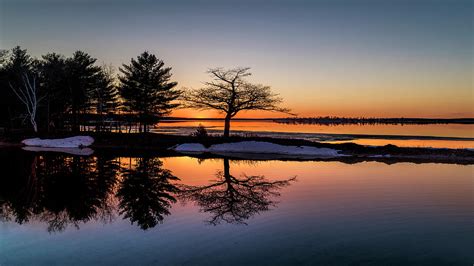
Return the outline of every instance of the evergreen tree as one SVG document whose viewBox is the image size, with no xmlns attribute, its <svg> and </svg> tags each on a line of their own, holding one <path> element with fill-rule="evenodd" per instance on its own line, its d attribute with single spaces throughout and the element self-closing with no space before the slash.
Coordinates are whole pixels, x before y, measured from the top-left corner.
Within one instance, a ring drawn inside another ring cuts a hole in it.
<svg viewBox="0 0 474 266">
<path fill-rule="evenodd" d="M 62 127 L 62 123 L 64 119 L 64 115 L 67 111 L 67 103 L 69 102 L 65 66 L 65 58 L 61 55 L 54 53 L 50 53 L 42 56 L 42 59 L 38 66 L 40 79 L 41 89 L 46 93 L 44 101 L 44 112 L 45 116 L 43 119 L 46 125 L 46 127 L 50 132 L 51 127 Z"/>
<path fill-rule="evenodd" d="M 91 98 L 93 111 L 98 115 L 99 119 L 96 129 L 98 132 L 102 129 L 105 119 L 106 115 L 115 111 L 118 106 L 118 99 L 119 97 L 117 88 L 114 83 L 113 68 L 110 66 L 103 66 L 97 76 L 97 83 L 94 89 L 91 93 Z"/>
<path fill-rule="evenodd" d="M 0 69 L 2 69 L 3 68 L 5 63 L 7 62 L 8 58 L 8 50 L 2 49 L 0 49 Z"/>
<path fill-rule="evenodd" d="M 0 50 L 0 92 L 2 96 L 1 98 L 0 96 L 0 127 L 3 127 L 7 125 L 9 120 L 7 104 L 8 102 L 7 96 L 9 93 L 7 92 L 8 86 L 7 76 L 6 63 L 7 63 L 9 58 L 7 50 Z"/>
<path fill-rule="evenodd" d="M 121 69 L 122 75 L 119 79 L 121 83 L 119 87 L 120 94 L 124 101 L 124 106 L 127 111 L 136 113 L 141 124 L 140 129 L 143 124 L 143 132 L 148 132 L 148 125 L 152 118 L 156 118 L 169 114 L 173 108 L 179 105 L 173 102 L 179 97 L 181 92 L 175 89 L 177 82 L 170 82 L 171 75 L 171 67 L 164 67 L 164 62 L 156 57 L 156 56 L 145 51 L 135 59 L 131 59 L 130 65 L 123 64 Z"/>
<path fill-rule="evenodd" d="M 80 51 L 76 51 L 71 58 L 67 58 L 65 68 L 67 80 L 67 85 L 69 97 L 68 98 L 68 105 L 72 118 L 72 131 L 79 131 L 79 113 L 85 114 L 90 108 L 92 91 L 97 87 L 99 75 L 101 71 L 100 67 L 95 65 L 96 59 L 84 52 Z"/>
</svg>

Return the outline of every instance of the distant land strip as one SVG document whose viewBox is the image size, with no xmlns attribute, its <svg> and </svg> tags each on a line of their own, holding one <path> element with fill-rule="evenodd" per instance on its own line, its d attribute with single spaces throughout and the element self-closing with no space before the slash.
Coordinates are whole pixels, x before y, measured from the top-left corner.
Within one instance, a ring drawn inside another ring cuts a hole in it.
<svg viewBox="0 0 474 266">
<path fill-rule="evenodd" d="M 474 124 L 474 118 L 357 118 L 335 117 L 289 117 L 287 118 L 235 118 L 234 121 L 271 121 L 279 123 L 292 124 L 369 124 Z M 164 117 L 159 120 L 166 121 L 217 121 L 224 120 L 221 118 L 195 118 L 173 117 Z"/>
</svg>

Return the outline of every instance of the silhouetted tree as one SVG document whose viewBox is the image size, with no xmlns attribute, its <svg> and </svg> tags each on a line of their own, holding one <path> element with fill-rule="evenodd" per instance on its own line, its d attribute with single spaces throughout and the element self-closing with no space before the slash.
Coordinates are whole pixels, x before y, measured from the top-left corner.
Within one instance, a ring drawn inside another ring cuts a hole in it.
<svg viewBox="0 0 474 266">
<path fill-rule="evenodd" d="M 27 52 L 28 51 L 17 46 L 10 51 L 9 56 L 4 55 L 2 67 L 0 71 L 0 119 L 5 126 L 13 127 L 15 121 L 23 121 L 24 108 L 23 104 L 14 93 L 11 87 L 18 88 L 24 85 L 23 83 L 24 75 L 32 76 L 31 75 L 34 69 L 35 61 Z"/>
<path fill-rule="evenodd" d="M 54 53 L 49 53 L 42 56 L 42 59 L 39 63 L 38 68 L 41 90 L 45 93 L 44 106 L 45 110 L 44 112 L 45 116 L 43 119 L 45 122 L 48 133 L 51 129 L 51 127 L 63 127 L 63 123 L 68 109 L 68 103 L 71 102 L 69 95 L 68 84 L 65 67 L 66 65 L 65 58 L 61 55 Z"/>
<path fill-rule="evenodd" d="M 0 97 L 0 127 L 4 127 L 7 126 L 10 118 L 8 110 L 8 97 L 11 93 L 8 82 L 8 74 L 7 70 L 6 65 L 9 59 L 8 52 L 7 50 L 0 50 L 0 93 L 3 97 Z"/>
<path fill-rule="evenodd" d="M 230 133 L 230 122 L 233 117 L 241 111 L 254 110 L 275 111 L 288 113 L 289 109 L 277 106 L 283 101 L 277 94 L 272 93 L 270 87 L 258 84 L 252 84 L 243 79 L 250 75 L 249 68 L 238 68 L 226 70 L 221 68 L 215 68 L 208 71 L 213 80 L 209 82 L 205 82 L 205 87 L 194 90 L 186 90 L 183 99 L 185 103 L 184 107 L 199 109 L 205 109 L 216 110 L 225 114 L 224 136 L 228 137 Z"/>
<path fill-rule="evenodd" d="M 96 59 L 84 52 L 80 51 L 76 51 L 72 57 L 66 59 L 65 72 L 66 70 L 67 85 L 69 92 L 68 103 L 72 117 L 72 127 L 73 131 L 79 131 L 79 122 L 78 118 L 80 113 L 84 114 L 90 109 L 91 103 L 91 93 L 98 85 L 98 78 L 100 78 L 101 68 L 95 65 Z"/>
<path fill-rule="evenodd" d="M 171 171 L 162 168 L 162 162 L 157 158 L 139 158 L 135 169 L 123 169 L 123 180 L 117 193 L 119 200 L 120 213 L 124 214 L 124 218 L 129 218 L 132 224 L 136 222 L 144 230 L 152 228 L 163 221 L 165 215 L 170 215 L 169 209 L 176 200 L 172 194 L 178 191 L 177 187 L 169 181 L 179 180 L 176 176 L 172 175 Z"/>
<path fill-rule="evenodd" d="M 0 49 L 0 68 L 3 68 L 4 64 L 7 62 L 8 58 L 8 50 L 2 49 Z"/>
<path fill-rule="evenodd" d="M 97 84 L 91 92 L 92 107 L 98 116 L 100 120 L 96 128 L 97 131 L 101 131 L 105 120 L 105 116 L 109 113 L 114 112 L 118 105 L 119 96 L 117 88 L 114 83 L 113 68 L 112 66 L 102 66 L 101 70 L 98 74 L 97 79 Z"/>
<path fill-rule="evenodd" d="M 208 222 L 213 225 L 217 225 L 222 221 L 229 223 L 246 224 L 245 221 L 254 215 L 267 210 L 276 204 L 271 198 L 280 195 L 278 191 L 282 188 L 289 185 L 291 181 L 295 180 L 295 177 L 287 180 L 269 182 L 262 176 L 250 176 L 244 175 L 240 178 L 236 178 L 230 174 L 230 165 L 228 159 L 224 159 L 224 170 L 217 173 L 217 178 L 212 184 L 204 186 L 196 186 L 180 185 L 179 197 L 186 201 L 194 201 L 200 206 L 202 211 L 211 213 L 212 217 Z"/>
<path fill-rule="evenodd" d="M 180 91 L 175 89 L 177 82 L 170 82 L 171 76 L 171 67 L 164 67 L 164 62 L 148 52 L 144 52 L 135 59 L 132 58 L 129 65 L 123 64 L 120 70 L 122 74 L 119 78 L 120 82 L 119 91 L 121 96 L 124 100 L 123 105 L 127 111 L 137 114 L 140 122 L 143 127 L 143 132 L 147 132 L 149 122 L 152 117 L 160 117 L 169 114 L 173 108 L 179 105 L 173 102 L 179 97 Z"/>
</svg>

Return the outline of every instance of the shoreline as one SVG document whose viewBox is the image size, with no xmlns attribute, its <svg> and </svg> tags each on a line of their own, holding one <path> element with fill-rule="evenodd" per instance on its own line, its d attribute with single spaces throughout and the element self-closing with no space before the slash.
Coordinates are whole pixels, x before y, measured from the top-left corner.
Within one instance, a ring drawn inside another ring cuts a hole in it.
<svg viewBox="0 0 474 266">
<path fill-rule="evenodd" d="M 331 137 L 334 141 L 343 140 L 372 139 L 400 140 L 437 140 L 460 141 L 474 141 L 474 137 L 459 137 L 423 135 L 405 135 L 383 134 L 356 134 L 334 133 L 322 133 L 300 132 L 272 131 L 267 131 L 263 130 L 257 131 L 233 130 L 234 135 L 242 134 L 239 136 L 245 136 L 245 134 L 257 134 L 265 136 L 265 134 L 271 134 L 276 136 L 281 135 L 293 136 L 305 138 L 316 137 Z M 177 127 L 163 127 L 161 128 L 164 132 L 170 129 L 187 129 L 196 130 L 192 127 Z M 208 133 L 215 134 L 220 134 L 222 131 L 222 129 L 214 129 L 210 128 L 212 129 L 207 129 Z M 155 134 L 166 134 L 159 131 L 151 133 Z M 174 134 L 180 136 L 187 136 L 184 134 Z M 272 138 L 278 138 L 274 137 L 268 136 Z"/>
<path fill-rule="evenodd" d="M 377 161 L 390 163 L 401 162 L 428 163 L 451 163 L 469 165 L 474 163 L 474 151 L 469 149 L 429 148 L 418 148 L 398 147 L 394 145 L 376 146 L 367 146 L 351 143 L 334 144 L 297 139 L 288 139 L 264 137 L 252 137 L 232 136 L 228 139 L 212 136 L 204 138 L 152 133 L 100 133 L 86 132 L 89 134 L 78 134 L 91 136 L 96 140 L 89 148 L 93 149 L 95 154 L 121 155 L 126 156 L 131 155 L 138 156 L 142 155 L 171 156 L 187 156 L 201 158 L 228 158 L 256 160 L 285 160 L 308 161 L 337 161 L 348 162 Z M 287 146 L 306 146 L 318 148 L 328 148 L 338 150 L 347 156 L 332 158 L 322 158 L 299 156 L 284 156 L 276 154 L 212 154 L 205 152 L 198 154 L 184 154 L 169 149 L 175 145 L 191 143 L 198 143 L 208 147 L 215 144 L 231 143 L 244 141 L 252 141 L 267 142 Z M 20 141 L 31 136 L 21 136 L 17 135 L 9 138 L 0 139 L 0 148 L 20 148 L 24 146 Z M 71 133 L 65 133 L 52 136 L 39 136 L 41 137 L 58 138 L 71 137 Z"/>
</svg>

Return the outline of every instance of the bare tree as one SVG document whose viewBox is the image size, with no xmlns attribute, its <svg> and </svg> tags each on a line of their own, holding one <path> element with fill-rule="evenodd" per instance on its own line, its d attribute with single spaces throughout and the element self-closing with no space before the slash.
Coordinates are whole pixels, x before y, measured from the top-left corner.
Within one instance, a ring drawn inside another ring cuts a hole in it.
<svg viewBox="0 0 474 266">
<path fill-rule="evenodd" d="M 26 117 L 29 118 L 31 124 L 35 132 L 39 131 L 38 130 L 36 121 L 36 117 L 39 104 L 43 97 L 39 97 L 38 92 L 38 88 L 36 85 L 36 78 L 34 76 L 30 78 L 26 73 L 22 75 L 22 86 L 16 87 L 11 84 L 9 84 L 14 93 L 23 104 L 25 105 L 27 113 L 26 112 Z"/>
<path fill-rule="evenodd" d="M 179 185 L 179 190 L 178 194 L 181 200 L 185 201 L 194 202 L 201 207 L 201 211 L 210 213 L 211 217 L 207 222 L 213 225 L 219 224 L 223 221 L 228 223 L 239 224 L 246 224 L 246 220 L 257 214 L 268 211 L 278 203 L 274 199 L 281 195 L 279 192 L 282 188 L 289 186 L 292 182 L 296 180 L 296 176 L 286 180 L 270 181 L 263 176 L 248 176 L 244 174 L 239 178 L 234 176 L 230 173 L 230 166 L 229 159 L 223 158 L 224 170 L 217 172 L 216 178 L 210 185 L 199 186 Z"/>
<path fill-rule="evenodd" d="M 252 84 L 246 81 L 245 77 L 250 76 L 249 68 L 239 68 L 231 69 L 216 68 L 208 70 L 208 72 L 212 78 L 212 81 L 204 83 L 205 87 L 194 90 L 185 90 L 183 97 L 184 103 L 183 107 L 205 110 L 207 109 L 216 110 L 225 114 L 224 136 L 228 138 L 230 131 L 230 122 L 233 117 L 241 111 L 248 110 L 259 110 L 289 113 L 290 109 L 279 107 L 283 99 L 277 96 L 279 95 L 272 92 L 270 87 L 259 84 Z"/>
</svg>

